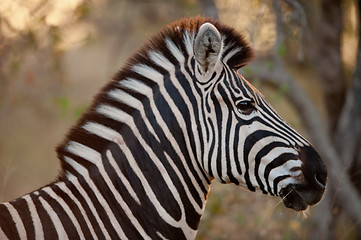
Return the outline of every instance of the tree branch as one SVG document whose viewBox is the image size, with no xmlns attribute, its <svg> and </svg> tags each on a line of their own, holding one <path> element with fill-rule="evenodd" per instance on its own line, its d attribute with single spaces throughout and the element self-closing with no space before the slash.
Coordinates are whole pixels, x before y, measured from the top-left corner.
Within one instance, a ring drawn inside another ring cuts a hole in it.
<svg viewBox="0 0 361 240">
<path fill-rule="evenodd" d="M 361 6 L 360 0 L 358 5 L 359 11 L 359 23 L 358 30 L 359 34 L 358 38 L 357 59 L 353 76 L 350 88 L 348 90 L 346 99 L 340 118 L 335 137 L 336 146 L 341 154 L 343 163 L 350 166 L 355 157 L 360 147 L 360 143 L 358 141 L 361 137 L 361 106 L 360 108 L 361 100 L 361 34 L 361 20 L 360 16 Z"/>
</svg>

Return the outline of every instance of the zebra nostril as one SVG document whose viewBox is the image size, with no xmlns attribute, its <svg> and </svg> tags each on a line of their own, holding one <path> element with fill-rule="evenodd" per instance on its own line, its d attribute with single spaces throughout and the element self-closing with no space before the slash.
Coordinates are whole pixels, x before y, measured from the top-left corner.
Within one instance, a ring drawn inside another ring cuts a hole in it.
<svg viewBox="0 0 361 240">
<path fill-rule="evenodd" d="M 323 174 L 316 173 L 315 175 L 315 179 L 318 184 L 323 187 L 327 186 L 326 185 L 327 179 L 327 175 Z"/>
</svg>

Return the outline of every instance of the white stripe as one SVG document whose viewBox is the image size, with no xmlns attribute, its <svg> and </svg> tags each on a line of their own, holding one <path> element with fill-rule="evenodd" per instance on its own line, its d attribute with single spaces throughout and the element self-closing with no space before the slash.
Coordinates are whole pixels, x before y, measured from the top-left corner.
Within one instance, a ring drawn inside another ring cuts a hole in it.
<svg viewBox="0 0 361 240">
<path fill-rule="evenodd" d="M 102 125 L 95 123 L 86 123 L 83 128 L 90 132 L 96 134 L 101 137 L 110 141 L 113 141 L 118 144 L 124 144 L 124 142 L 121 135 L 117 132 Z M 194 198 L 190 192 L 188 187 L 183 177 L 178 168 L 174 163 L 172 159 L 171 159 L 165 151 L 165 155 L 169 163 L 177 175 L 182 184 L 187 196 L 191 202 L 195 209 L 199 214 L 203 213 L 204 209 L 199 207 L 197 203 Z M 110 161 L 111 164 L 116 171 L 121 180 L 126 187 L 130 195 L 140 204 L 140 202 L 130 183 L 127 178 L 125 178 L 112 156 L 109 157 L 107 151 L 107 156 L 113 161 Z"/>
<path fill-rule="evenodd" d="M 132 65 L 132 70 L 137 73 L 143 76 L 156 83 L 157 83 L 158 80 L 163 81 L 163 75 L 154 69 L 147 65 L 143 64 L 138 64 L 133 66 Z"/>
<path fill-rule="evenodd" d="M 145 96 L 146 96 L 152 92 L 152 88 L 140 81 L 135 79 L 129 78 L 122 80 L 119 83 L 120 86 L 130 90 L 134 92 L 139 93 Z"/>
<path fill-rule="evenodd" d="M 88 217 L 85 211 L 79 202 L 64 182 L 59 182 L 55 184 L 65 193 L 66 193 L 69 198 L 71 198 L 72 202 L 76 204 L 81 213 L 81 215 L 84 219 L 89 229 L 91 234 L 94 239 L 97 239 L 97 235 L 96 235 L 92 225 L 88 218 Z M 77 188 L 78 190 L 78 185 Z"/>
<path fill-rule="evenodd" d="M 18 235 L 19 235 L 20 239 L 27 239 L 27 234 L 22 220 L 18 212 L 10 203 L 6 202 L 7 203 L 3 203 L 3 207 L 4 205 L 8 210 L 11 216 L 13 221 L 14 221 L 17 231 Z"/>
<path fill-rule="evenodd" d="M 275 159 L 284 153 L 290 153 L 295 154 L 295 150 L 287 147 L 277 147 L 273 149 L 266 155 L 261 159 L 262 164 L 260 164 L 258 172 L 261 175 L 259 176 L 264 176 L 265 170 L 268 165 Z M 269 174 L 268 181 L 273 192 L 272 184 L 274 179 L 271 179 L 271 177 Z M 262 178 L 261 177 L 262 183 L 263 181 L 264 186 L 267 186 L 266 181 L 266 179 Z M 287 174 L 291 173 L 288 170 Z M 273 193 L 276 194 L 278 193 Z"/>
<path fill-rule="evenodd" d="M 87 174 L 87 169 L 82 165 L 72 159 L 68 157 L 64 156 L 64 160 L 77 172 L 78 172 L 79 175 L 83 175 Z"/>
<path fill-rule="evenodd" d="M 179 63 L 184 63 L 184 61 L 185 59 L 183 54 L 179 49 L 174 43 L 173 41 L 172 41 L 168 38 L 165 39 L 165 40 L 167 47 L 175 58 L 176 58 Z"/>
<path fill-rule="evenodd" d="M 156 51 L 149 51 L 148 54 L 149 58 L 156 64 L 160 66 L 169 72 L 174 71 L 174 65 L 164 56 L 160 53 Z"/>
<path fill-rule="evenodd" d="M 108 95 L 112 98 L 133 108 L 138 109 L 145 124 L 148 130 L 151 132 L 158 142 L 160 142 L 158 135 L 155 132 L 153 127 L 150 123 L 146 115 L 145 114 L 145 110 L 143 105 L 140 100 L 137 99 L 125 92 L 119 89 L 114 89 L 109 92 Z"/>
<path fill-rule="evenodd" d="M 185 31 L 183 35 L 183 41 L 185 45 L 187 52 L 190 57 L 190 59 L 193 55 L 193 48 L 194 34 L 195 36 L 194 32 L 191 32 Z"/>
<path fill-rule="evenodd" d="M 25 196 L 21 197 L 27 202 L 29 210 L 33 223 L 35 234 L 35 239 L 42 240 L 44 239 L 44 233 L 42 224 L 40 220 L 40 218 L 33 202 L 33 201 L 29 195 L 25 195 Z"/>
<path fill-rule="evenodd" d="M 85 239 L 85 238 L 82 231 L 78 221 L 74 215 L 72 211 L 69 207 L 67 203 L 54 192 L 52 188 L 48 187 L 45 187 L 41 189 L 50 195 L 49 196 L 59 203 L 59 204 L 63 209 L 66 213 L 69 218 L 71 219 L 71 223 L 75 225 L 74 226 L 80 238 L 81 239 Z"/>
<path fill-rule="evenodd" d="M 162 75 L 154 69 L 150 67 L 145 65 L 140 64 L 133 67 L 134 71 L 143 76 L 146 77 L 152 76 L 152 80 L 158 84 L 160 92 L 169 105 L 175 117 L 175 119 L 178 123 L 185 137 L 186 146 L 189 151 L 189 153 L 192 153 L 192 150 L 187 131 L 186 121 L 184 120 L 182 115 L 178 108 L 171 97 L 167 91 L 164 86 L 164 80 Z M 177 153 L 181 154 L 180 148 L 177 143 L 174 137 L 172 132 L 171 132 L 161 116 L 152 96 L 149 96 L 149 100 L 157 121 L 161 127 L 167 135 L 173 148 L 175 149 Z M 192 154 L 190 154 L 192 164 L 197 174 L 201 179 L 204 186 L 208 185 L 208 184 L 203 177 L 202 171 L 203 170 L 199 169 L 197 161 Z M 183 164 L 187 169 L 193 181 L 194 177 L 189 170 L 188 165 L 190 163 L 183 162 Z M 198 191 L 199 195 L 203 202 L 206 200 L 202 191 Z M 195 186 L 199 185 L 195 180 L 194 185 Z M 184 156 L 180 155 L 182 160 L 184 160 Z M 172 78 L 173 82 L 176 82 L 173 77 Z M 186 99 L 185 94 L 184 99 Z"/>
<path fill-rule="evenodd" d="M 122 90 L 118 89 L 113 89 L 109 91 L 108 94 L 111 98 L 115 99 L 119 102 L 123 103 L 135 109 L 141 108 L 142 104 L 139 99 L 135 98 Z"/>
<path fill-rule="evenodd" d="M 138 221 L 134 216 L 132 211 L 130 208 L 123 199 L 121 195 L 114 189 L 112 192 L 115 193 L 116 197 L 122 208 L 125 212 L 129 219 L 132 223 L 133 225 L 144 239 L 151 239 L 151 237 L 147 235 L 147 234 L 144 230 L 141 225 Z M 106 154 L 112 165 L 114 167 L 115 164 L 116 166 L 115 160 L 110 150 L 108 150 Z M 131 189 L 132 193 L 130 192 L 131 196 L 133 193 L 133 199 L 135 195 L 135 199 L 137 200 L 138 204 L 140 204 L 140 202 L 136 195 L 134 191 L 131 187 L 128 181 L 127 180 L 127 184 L 126 184 L 123 182 L 126 186 L 127 189 Z M 111 183 L 112 187 L 113 189 L 114 187 Z"/>
<path fill-rule="evenodd" d="M 202 215 L 204 211 L 205 204 L 203 201 L 202 207 L 199 207 L 198 204 L 191 193 L 187 184 L 184 179 L 183 175 L 180 172 L 178 168 L 167 153 L 165 151 L 164 153 L 169 163 L 177 175 L 186 193 L 186 194 L 192 205 L 198 214 Z"/>
<path fill-rule="evenodd" d="M 300 171 L 294 172 L 290 171 L 290 165 L 294 165 L 294 167 L 301 167 L 302 165 L 302 161 L 294 159 L 290 159 L 292 160 L 289 160 L 282 165 L 278 166 L 279 167 L 274 168 L 270 171 L 269 180 L 270 183 L 274 181 L 277 177 L 285 175 L 291 175 L 292 177 L 292 183 L 296 183 L 296 179 L 293 177 L 302 172 Z M 270 185 L 272 186 L 271 183 Z"/>
<path fill-rule="evenodd" d="M 240 47 L 238 47 L 233 49 L 225 56 L 224 56 L 222 61 L 225 63 L 226 63 L 230 60 L 229 59 L 242 50 L 242 48 Z"/>
<path fill-rule="evenodd" d="M 82 127 L 87 131 L 105 139 L 117 143 L 118 145 L 125 144 L 123 139 L 121 135 L 112 129 L 100 124 L 92 122 L 88 122 Z M 109 154 L 107 150 L 107 157 L 111 159 L 110 163 L 125 186 L 128 192 L 139 205 L 140 205 L 140 201 L 133 189 L 130 182 L 128 180 L 123 174 L 115 160 L 110 153 Z"/>
<path fill-rule="evenodd" d="M 202 157 L 200 139 L 199 140 L 200 134 L 197 127 L 199 127 L 196 123 L 195 117 L 197 117 L 201 125 L 201 129 L 205 135 L 205 127 L 201 124 L 204 122 L 202 114 L 197 115 L 199 116 L 194 116 L 194 110 L 193 105 L 190 100 L 188 95 L 185 91 L 182 85 L 177 78 L 174 71 L 170 73 L 170 78 L 172 82 L 176 88 L 179 92 L 185 102 L 190 114 L 190 123 L 192 130 L 197 151 L 195 159 L 193 155 L 190 155 L 194 169 L 198 169 L 197 162 L 201 161 Z M 196 103 L 196 107 L 201 113 L 202 103 L 202 98 L 197 92 L 194 88 L 194 83 L 192 78 L 186 76 L 188 75 L 185 70 L 183 65 L 181 65 L 181 71 L 184 75 L 190 86 L 192 90 L 192 93 L 197 102 Z M 168 101 L 175 116 L 181 116 L 180 120 L 177 119 L 180 126 L 182 126 L 181 123 L 185 122 L 181 114 L 173 100 L 170 97 L 167 91 L 161 87 L 162 92 L 167 93 L 167 97 L 171 100 Z M 185 138 L 186 144 L 187 149 L 191 149 L 191 145 L 189 139 L 190 139 L 186 128 L 185 126 L 182 130 L 184 134 Z M 204 186 L 207 186 L 208 184 L 202 176 L 203 175 L 199 175 L 201 179 Z M 205 201 L 204 196 L 202 193 L 201 199 Z"/>
<path fill-rule="evenodd" d="M 42 205 L 49 216 L 51 220 L 54 225 L 56 231 L 58 235 L 59 239 L 69 239 L 69 238 L 58 216 L 54 210 L 45 199 L 44 199 L 40 196 L 39 195 L 39 200 Z"/>
<path fill-rule="evenodd" d="M 96 219 L 96 221 L 99 225 L 101 229 L 101 231 L 104 235 L 106 239 L 111 239 L 110 235 L 105 227 L 103 222 L 100 218 L 93 203 L 89 197 L 88 193 L 84 190 L 76 177 L 70 173 L 69 174 L 68 172 L 67 177 L 69 181 L 73 182 L 80 194 L 84 199 L 89 207 L 89 208 Z M 92 190 L 94 190 L 93 186 L 95 185 L 93 183 L 91 186 L 92 181 L 89 177 L 88 172 L 87 175 L 83 175 Z M 97 198 L 100 203 L 100 204 L 106 200 L 102 199 L 103 201 L 102 201 L 98 199 L 102 197 L 98 195 L 96 195 L 100 193 L 98 192 L 94 192 L 94 194 Z"/>
<path fill-rule="evenodd" d="M 227 145 L 227 143 L 229 144 L 228 138 L 227 140 L 226 137 L 226 129 L 230 127 L 231 126 L 227 126 L 227 122 L 229 118 L 231 118 L 229 109 L 227 108 L 221 107 L 222 117 L 221 128 L 223 128 L 216 131 L 221 131 L 221 137 L 220 142 L 221 148 L 220 146 L 221 155 L 221 159 L 217 159 L 217 161 L 221 160 L 221 169 L 222 167 L 221 173 L 221 177 L 226 183 L 230 182 L 229 178 L 227 174 L 227 161 L 231 160 L 230 159 L 226 159 L 226 154 L 229 150 L 230 149 L 226 149 Z M 222 96 L 221 95 L 218 90 L 217 92 L 216 90 L 215 95 L 218 96 L 218 99 L 221 99 L 227 96 Z M 221 84 L 225 82 L 223 81 L 219 81 L 219 83 L 224 89 L 228 89 L 227 88 L 224 84 Z M 231 100 L 231 97 L 230 99 L 228 95 L 227 97 Z M 234 147 L 229 145 L 228 145 L 230 147 Z M 217 146 L 217 145 L 218 144 L 214 145 Z M 232 126 L 232 121 L 231 124 Z"/>
<path fill-rule="evenodd" d="M 143 174 L 130 149 L 124 145 L 120 145 L 121 148 L 126 156 L 127 160 L 135 173 L 136 173 L 145 189 L 150 199 L 155 206 L 158 212 L 170 225 L 181 228 L 185 231 L 191 231 L 188 225 L 184 224 L 185 220 L 184 208 L 182 207 L 180 208 L 182 212 L 182 217 L 180 221 L 176 221 L 173 217 L 168 214 L 156 197 L 154 193 L 147 180 Z M 145 149 L 154 163 L 157 167 L 172 193 L 177 202 L 179 206 L 182 206 L 182 202 L 178 193 L 172 181 L 165 168 L 152 149 L 148 144 L 142 137 L 139 131 L 136 127 L 133 118 L 128 118 L 127 122 L 122 122 L 129 126 L 137 137 L 138 140 Z M 109 117 L 116 119 L 118 114 L 113 111 L 108 111 L 107 113 Z M 110 139 L 119 138 L 121 137 L 110 136 Z M 117 134 L 115 130 L 113 134 Z M 117 111 L 121 111 L 119 108 Z M 125 114 L 124 112 L 120 115 Z"/>
<path fill-rule="evenodd" d="M 292 143 L 296 142 L 299 146 L 308 146 L 310 145 L 306 139 L 298 133 L 287 123 L 283 120 L 267 102 L 262 98 L 260 98 L 263 103 L 263 105 L 271 114 L 272 115 L 266 114 L 261 108 L 262 113 L 269 116 L 269 118 L 273 120 L 273 121 L 269 123 L 275 127 L 278 131 L 283 133 L 285 137 L 289 139 Z M 279 127 L 280 126 L 286 128 L 290 133 L 291 131 L 291 135 L 284 130 Z"/>
<path fill-rule="evenodd" d="M 80 143 L 73 141 L 69 141 L 67 144 L 66 149 L 67 151 L 84 159 L 99 167 L 100 165 L 101 167 L 102 160 L 100 154 L 96 151 Z M 86 173 L 88 173 L 88 171 L 86 168 Z"/>
<path fill-rule="evenodd" d="M 0 228 L 0 239 L 7 240 L 8 240 L 8 238 L 3 231 L 1 225 Z"/>
<path fill-rule="evenodd" d="M 168 239 L 164 237 L 160 232 L 156 231 L 156 233 L 158 236 L 159 237 L 163 240 L 167 240 Z"/>
<path fill-rule="evenodd" d="M 120 199 L 119 203 L 122 205 L 123 201 L 119 193 L 114 186 L 107 173 L 106 172 L 102 163 L 102 158 L 100 153 L 84 145 L 74 141 L 70 141 L 67 146 L 67 150 L 75 155 L 83 158 L 96 165 L 97 165 L 99 172 L 109 188 L 110 188 L 111 192 L 115 197 L 116 199 Z M 85 176 L 89 185 L 99 200 L 107 214 L 113 226 L 119 237 L 126 238 L 125 234 L 109 205 L 100 192 L 89 175 L 88 171 Z M 128 212 L 128 217 L 132 212 Z M 123 210 L 127 212 L 125 207 Z"/>
<path fill-rule="evenodd" d="M 268 144 L 274 142 L 279 142 L 283 143 L 288 144 L 285 140 L 275 136 L 269 136 L 263 138 L 256 142 L 250 150 L 248 157 L 249 171 L 250 175 L 249 173 L 250 180 L 253 186 L 258 186 L 258 183 L 256 179 L 255 174 L 253 174 L 255 170 L 255 161 L 253 160 L 259 152 L 260 151 Z M 270 159 L 273 155 L 269 156 L 265 155 L 260 161 L 259 169 L 257 174 L 260 178 L 265 187 L 266 183 L 264 177 L 265 168 L 262 168 L 262 166 L 265 166 L 275 159 L 275 158 Z M 278 156 L 284 153 L 285 152 L 289 152 L 294 154 L 298 154 L 297 153 L 293 148 L 282 148 L 278 147 Z M 264 169 L 261 171 L 260 169 Z"/>
<path fill-rule="evenodd" d="M 126 122 L 130 119 L 132 119 L 132 116 L 125 112 L 119 109 L 108 105 L 102 104 L 96 108 L 96 112 L 97 112 L 115 120 L 121 122 L 125 123 Z"/>
</svg>

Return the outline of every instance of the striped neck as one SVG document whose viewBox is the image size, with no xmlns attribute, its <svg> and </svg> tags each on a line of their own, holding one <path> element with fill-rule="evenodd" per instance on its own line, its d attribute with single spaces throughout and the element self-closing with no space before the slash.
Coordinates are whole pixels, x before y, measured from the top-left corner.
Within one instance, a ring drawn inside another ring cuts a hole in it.
<svg viewBox="0 0 361 240">
<path fill-rule="evenodd" d="M 200 163 L 202 151 L 197 119 L 198 111 L 194 93 L 195 89 L 191 84 L 194 80 L 193 69 L 188 66 L 175 65 L 170 62 L 163 62 L 167 72 L 160 66 L 148 66 L 139 64 L 131 66 L 125 77 L 108 84 L 97 98 L 96 103 L 72 131 L 63 145 L 58 151 L 64 171 L 64 177 L 69 181 L 77 179 L 88 185 L 96 196 L 101 195 L 106 199 L 113 199 L 107 203 L 112 210 L 118 204 L 123 203 L 122 209 L 129 208 L 138 221 L 164 234 L 163 228 L 169 228 L 170 234 L 167 238 L 174 236 L 194 237 L 197 229 L 200 218 L 203 213 L 210 182 Z M 153 216 L 151 221 L 144 220 L 144 212 L 148 212 L 146 216 Z M 161 57 L 154 52 L 149 52 L 150 58 Z M 121 212 L 115 214 L 125 214 Z"/>
</svg>

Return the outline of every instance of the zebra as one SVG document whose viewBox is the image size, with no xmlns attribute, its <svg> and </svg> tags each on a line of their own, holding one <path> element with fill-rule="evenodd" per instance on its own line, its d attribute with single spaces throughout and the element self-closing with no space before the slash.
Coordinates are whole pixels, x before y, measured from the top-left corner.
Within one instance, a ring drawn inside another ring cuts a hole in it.
<svg viewBox="0 0 361 240">
<path fill-rule="evenodd" d="M 0 204 L 0 239 L 194 239 L 204 210 L 211 182 L 231 183 L 247 189 L 282 198 L 285 206 L 300 212 L 321 200 L 327 180 L 327 170 L 319 155 L 307 140 L 285 123 L 266 101 L 260 92 L 236 71 L 253 59 L 253 51 L 242 35 L 232 28 L 212 19 L 196 17 L 174 22 L 148 41 L 127 63 L 99 93 L 88 110 L 71 130 L 56 151 L 61 162 L 62 172 L 54 182 L 12 201 Z"/>
</svg>

